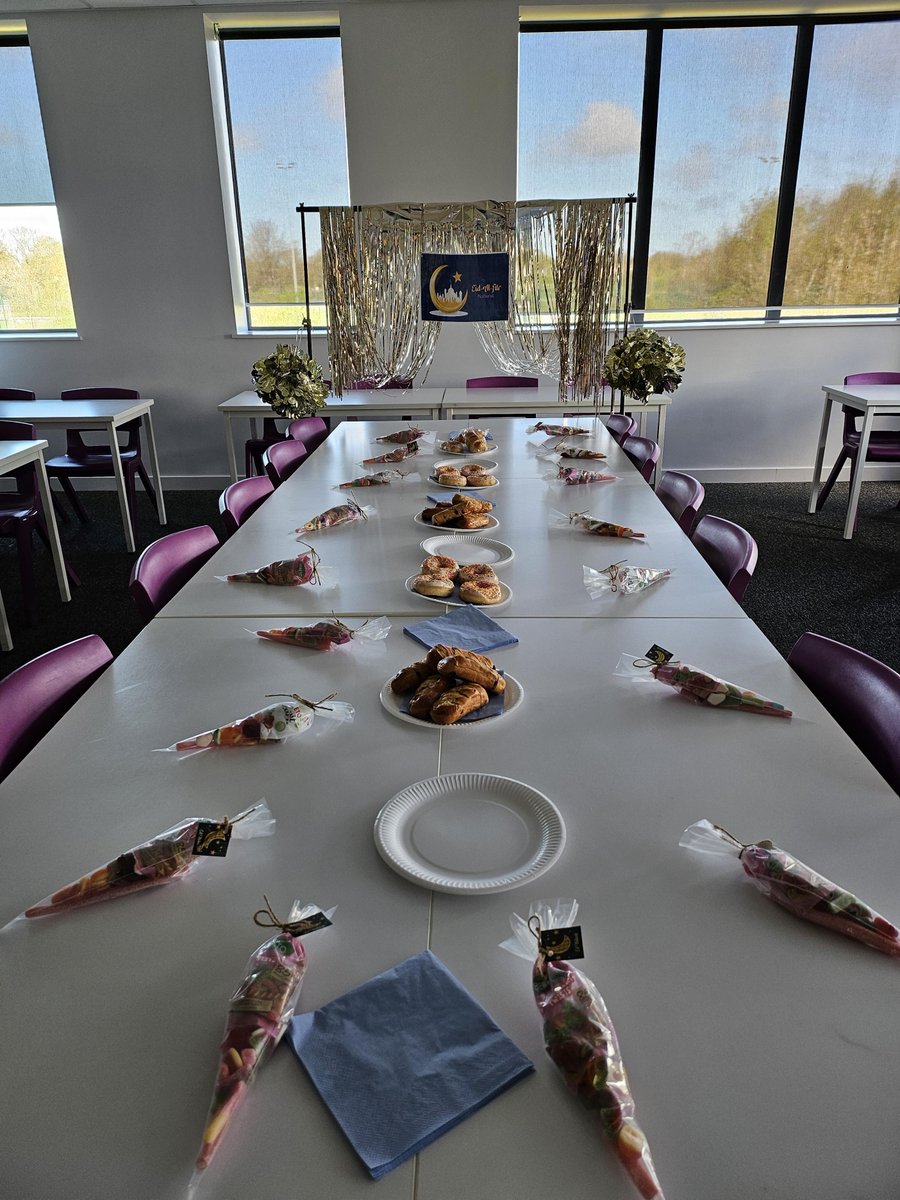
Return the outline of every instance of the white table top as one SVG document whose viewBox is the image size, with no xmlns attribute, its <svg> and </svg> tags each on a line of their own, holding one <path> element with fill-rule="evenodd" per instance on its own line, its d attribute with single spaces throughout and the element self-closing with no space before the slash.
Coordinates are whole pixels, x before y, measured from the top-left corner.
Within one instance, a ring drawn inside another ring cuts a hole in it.
<svg viewBox="0 0 900 1200">
<path fill-rule="evenodd" d="M 428 387 L 404 389 L 373 389 L 347 390 L 341 396 L 330 394 L 321 412 L 334 413 L 342 411 L 387 411 L 418 412 L 440 408 L 445 389 Z M 275 416 L 270 406 L 251 390 L 246 390 L 219 404 L 218 410 L 229 416 Z"/>
<path fill-rule="evenodd" d="M 728 594 L 599 421 L 582 420 L 595 429 L 594 437 L 569 440 L 608 453 L 607 460 L 570 460 L 565 464 L 617 474 L 616 482 L 570 486 L 544 479 L 556 471 L 556 460 L 538 458 L 548 439 L 526 433 L 531 421 L 505 417 L 494 424 L 497 451 L 481 456 L 498 463 L 494 473 L 501 486 L 484 493 L 494 502 L 498 529 L 479 531 L 512 547 L 517 557 L 497 573 L 513 591 L 511 602 L 494 613 L 499 621 L 508 616 L 580 616 L 741 617 L 744 611 Z M 376 514 L 368 521 L 302 536 L 316 549 L 337 583 L 335 588 L 285 588 L 219 582 L 215 577 L 252 569 L 300 552 L 296 528 L 318 513 L 344 501 L 345 494 L 333 485 L 382 468 L 358 466 L 361 459 L 392 449 L 372 439 L 397 428 L 395 422 L 342 423 L 289 480 L 281 485 L 163 611 L 163 616 L 291 615 L 337 611 L 364 615 L 392 612 L 424 617 L 440 612 L 438 604 L 408 592 L 404 580 L 417 572 L 424 557 L 420 542 L 441 532 L 415 523 L 414 516 L 427 505 L 426 494 L 454 494 L 426 481 L 437 461 L 467 461 L 429 449 L 395 466 L 420 477 L 354 491 L 358 503 L 376 506 Z M 583 586 L 583 563 L 600 570 L 621 559 L 637 565 L 669 568 L 673 576 L 638 596 L 592 601 Z M 645 532 L 647 543 L 590 537 L 574 529 L 550 527 L 551 511 L 582 511 Z M 426 422 L 442 441 L 459 423 Z"/>
<path fill-rule="evenodd" d="M 588 399 L 577 400 L 571 397 L 560 399 L 558 387 L 540 386 L 536 388 L 472 388 L 458 387 L 445 389 L 443 404 L 446 409 L 468 409 L 473 412 L 498 410 L 550 411 L 561 408 L 566 410 L 592 412 L 595 406 L 593 401 Z M 670 405 L 674 396 L 670 394 L 652 394 L 644 406 L 636 401 L 626 400 L 626 411 L 639 411 L 644 408 L 659 409 Z M 599 408 L 602 413 L 619 412 L 618 399 L 613 400 L 607 393 L 607 402 Z"/>
<path fill-rule="evenodd" d="M 152 398 L 140 399 L 80 400 L 40 399 L 34 401 L 0 401 L 0 419 L 28 421 L 35 425 L 72 426 L 85 425 L 98 420 L 105 422 L 114 420 L 117 425 L 148 412 L 155 402 Z"/>
<path fill-rule="evenodd" d="M 886 412 L 900 412 L 900 384 L 884 384 L 854 385 L 836 384 L 834 385 L 823 385 L 822 390 L 832 399 L 859 409 L 871 408 Z"/>
<path fill-rule="evenodd" d="M 24 439 L 22 440 L 0 440 L 0 473 L 8 473 L 25 463 L 34 461 L 41 456 L 41 452 L 48 447 L 48 442 L 44 439 Z"/>
</svg>

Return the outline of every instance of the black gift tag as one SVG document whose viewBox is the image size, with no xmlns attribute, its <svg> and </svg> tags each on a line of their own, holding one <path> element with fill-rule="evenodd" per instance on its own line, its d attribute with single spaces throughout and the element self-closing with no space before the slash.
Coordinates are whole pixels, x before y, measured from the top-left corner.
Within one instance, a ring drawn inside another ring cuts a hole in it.
<svg viewBox="0 0 900 1200">
<path fill-rule="evenodd" d="M 550 960 L 560 960 L 579 959 L 584 957 L 581 926 L 540 931 L 540 947 L 545 957 Z"/>
<path fill-rule="evenodd" d="M 671 661 L 674 656 L 672 652 L 670 652 L 658 645 L 654 644 L 645 654 L 645 658 L 655 664 L 663 665 Z"/>
<path fill-rule="evenodd" d="M 194 855 L 205 856 L 224 857 L 227 853 L 232 831 L 231 822 L 199 821 L 192 853 Z"/>
<path fill-rule="evenodd" d="M 327 918 L 323 912 L 319 911 L 290 924 L 290 929 L 293 936 L 299 937 L 318 930 L 332 925 L 333 923 Z"/>
</svg>

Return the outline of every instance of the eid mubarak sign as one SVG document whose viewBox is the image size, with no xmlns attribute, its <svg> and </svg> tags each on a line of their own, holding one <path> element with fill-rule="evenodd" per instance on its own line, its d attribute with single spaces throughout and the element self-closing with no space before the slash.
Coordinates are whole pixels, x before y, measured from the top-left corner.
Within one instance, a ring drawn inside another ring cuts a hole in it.
<svg viewBox="0 0 900 1200">
<path fill-rule="evenodd" d="M 464 322 L 493 321 L 507 321 L 509 311 L 509 255 L 504 253 L 466 254 L 442 254 L 424 253 L 421 257 L 421 317 L 423 321 L 443 321 L 460 320 Z"/>
</svg>

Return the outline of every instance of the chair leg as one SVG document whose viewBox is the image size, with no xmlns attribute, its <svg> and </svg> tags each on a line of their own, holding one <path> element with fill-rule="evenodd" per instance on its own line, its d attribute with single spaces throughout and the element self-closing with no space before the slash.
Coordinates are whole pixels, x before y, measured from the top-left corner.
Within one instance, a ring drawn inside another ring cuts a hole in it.
<svg viewBox="0 0 900 1200">
<path fill-rule="evenodd" d="M 832 470 L 825 483 L 821 488 L 818 495 L 816 505 L 816 512 L 820 511 L 828 497 L 845 463 L 850 456 L 845 448 L 842 448 Z"/>
<path fill-rule="evenodd" d="M 143 463 L 139 459 L 136 464 L 136 471 L 149 498 L 158 516 L 159 512 L 158 501 L 154 487 L 149 475 Z"/>
<path fill-rule="evenodd" d="M 68 476 L 63 473 L 55 477 L 58 478 L 63 490 L 70 502 L 77 516 L 82 523 L 90 523 L 91 519 L 82 504 Z"/>
<path fill-rule="evenodd" d="M 43 517 L 39 517 L 36 521 L 36 527 L 38 534 L 46 548 L 50 551 L 50 544 L 49 533 Z M 78 575 L 66 560 L 63 554 L 63 563 L 70 582 L 76 587 L 81 586 L 81 581 Z"/>
<path fill-rule="evenodd" d="M 33 624 L 35 601 L 35 590 L 33 564 L 32 529 L 32 524 L 26 520 L 17 523 L 15 535 L 16 539 L 23 600 L 23 607 L 27 624 Z"/>
<path fill-rule="evenodd" d="M 71 523 L 71 517 L 68 511 L 62 503 L 57 493 L 50 487 L 50 494 L 56 516 L 65 523 Z"/>
</svg>

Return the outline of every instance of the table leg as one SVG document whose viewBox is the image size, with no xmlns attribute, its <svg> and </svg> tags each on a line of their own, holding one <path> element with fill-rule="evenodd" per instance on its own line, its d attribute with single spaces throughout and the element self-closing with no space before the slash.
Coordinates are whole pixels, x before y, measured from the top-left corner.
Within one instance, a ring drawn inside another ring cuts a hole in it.
<svg viewBox="0 0 900 1200">
<path fill-rule="evenodd" d="M 121 458 L 118 453 L 112 453 L 112 464 L 119 500 L 127 548 L 129 552 L 134 552 L 136 548 L 131 515 L 128 504 L 126 488 Z M 117 446 L 117 437 L 115 424 L 111 421 L 108 428 L 110 445 L 114 450 Z"/>
<path fill-rule="evenodd" d="M 231 484 L 237 482 L 238 478 L 233 436 L 232 418 L 230 413 L 225 412 L 226 442 L 230 480 Z"/>
<path fill-rule="evenodd" d="M 860 492 L 869 441 L 874 418 L 874 410 L 868 407 L 863 415 L 859 447 L 852 470 L 849 502 L 843 535 L 844 540 L 851 540 L 853 535 Z"/>
<path fill-rule="evenodd" d="M 153 478 L 156 486 L 159 521 L 160 525 L 166 526 L 167 522 L 163 490 L 151 413 L 149 409 L 144 416 L 144 422 L 147 435 L 148 450 Z"/>
<path fill-rule="evenodd" d="M 826 394 L 825 398 L 817 448 L 813 471 L 808 509 L 808 513 L 815 513 L 818 495 L 820 488 L 820 480 L 829 423 L 831 414 L 832 398 Z"/>
<path fill-rule="evenodd" d="M 665 439 L 665 427 L 667 411 L 667 406 L 660 406 L 658 410 L 657 441 L 660 452 L 659 458 L 656 466 L 654 480 L 654 491 L 658 488 L 663 472 L 664 445 Z"/>
<path fill-rule="evenodd" d="M 13 650 L 13 643 L 4 605 L 3 606 L 2 594 L 0 594 L 0 650 Z"/>
<path fill-rule="evenodd" d="M 69 584 L 61 546 L 50 487 L 44 464 L 43 457 L 39 454 L 35 462 L 35 467 L 39 491 L 43 508 L 43 513 L 48 535 L 61 599 L 67 602 L 71 600 Z"/>
</svg>

